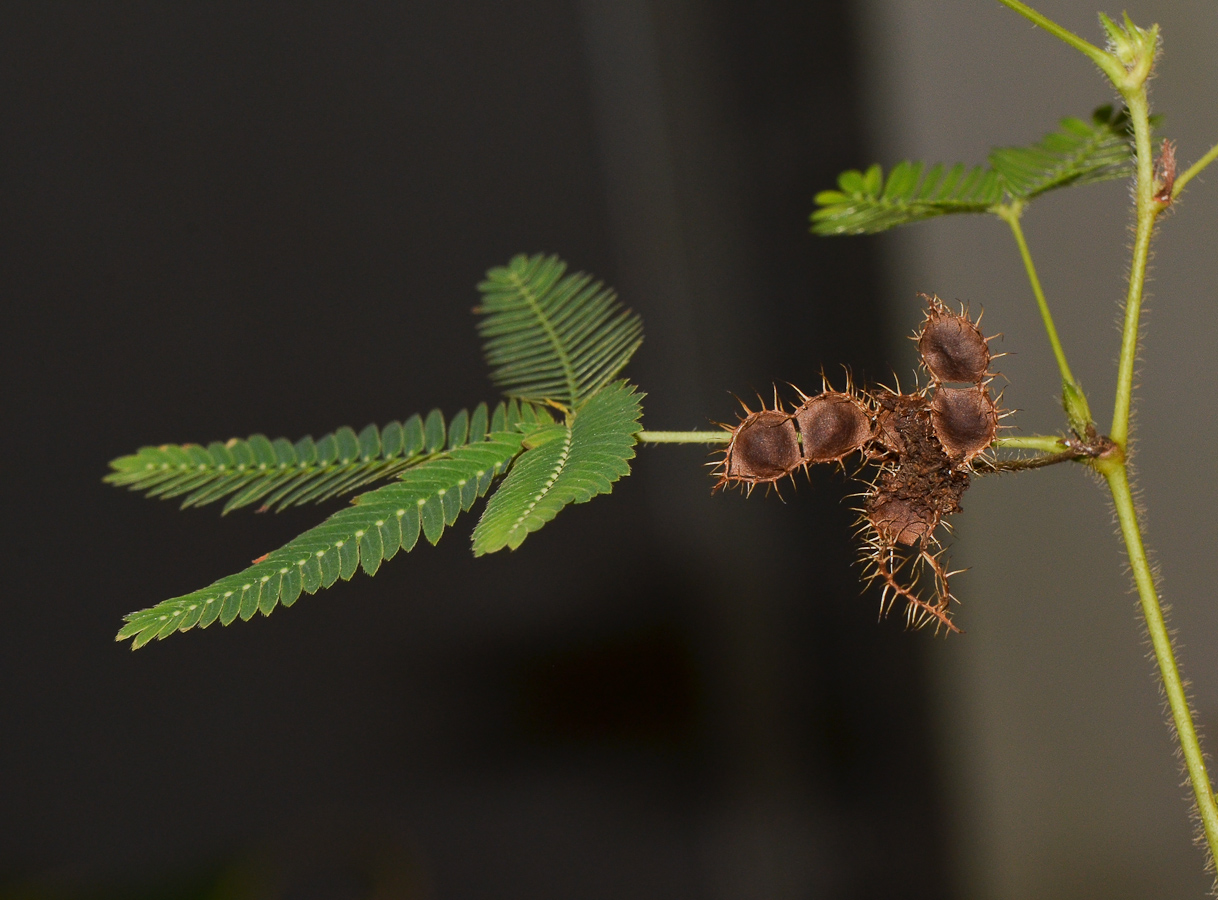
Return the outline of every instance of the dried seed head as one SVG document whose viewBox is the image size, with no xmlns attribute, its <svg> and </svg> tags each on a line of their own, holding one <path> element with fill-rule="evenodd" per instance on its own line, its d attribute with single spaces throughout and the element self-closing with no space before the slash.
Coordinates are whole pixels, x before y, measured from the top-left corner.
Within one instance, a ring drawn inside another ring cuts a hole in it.
<svg viewBox="0 0 1218 900">
<path fill-rule="evenodd" d="M 956 463 L 968 463 L 982 453 L 993 442 L 997 430 L 998 414 L 996 407 L 987 390 L 981 385 L 966 388 L 938 388 L 930 404 L 935 433 L 947 454 Z"/>
<path fill-rule="evenodd" d="M 867 451 L 870 457 L 883 457 L 886 453 L 898 455 L 905 453 L 905 444 L 901 436 L 898 426 L 896 410 L 890 406 L 880 405 L 877 414 L 875 432 L 875 445 Z"/>
<path fill-rule="evenodd" d="M 776 410 L 763 410 L 748 414 L 734 430 L 724 458 L 720 483 L 743 483 L 751 485 L 775 482 L 790 473 L 802 463 L 795 426 L 790 415 Z"/>
<path fill-rule="evenodd" d="M 918 335 L 918 348 L 927 369 L 937 382 L 962 382 L 979 383 L 987 377 L 991 356 L 986 339 L 976 324 L 966 316 L 953 313 L 945 307 L 937 297 L 927 297 L 929 305 L 924 323 Z"/>
<path fill-rule="evenodd" d="M 881 392 L 871 394 L 870 399 L 876 410 L 876 421 L 873 445 L 867 449 L 871 458 L 890 456 L 903 457 L 925 443 L 925 435 L 930 432 L 928 391 L 919 390 L 911 394 L 901 394 L 886 388 Z"/>
<path fill-rule="evenodd" d="M 794 411 L 794 416 L 802 438 L 802 457 L 806 464 L 837 461 L 860 448 L 872 437 L 871 415 L 862 402 L 848 393 L 827 391 L 808 399 Z"/>
<path fill-rule="evenodd" d="M 800 393 L 800 403 L 790 415 L 780 411 L 776 394 L 773 409 L 749 410 L 731 433 L 730 443 L 717 465 L 718 487 L 735 484 L 772 484 L 801 466 L 841 460 L 857 449 L 874 470 L 863 480 L 858 526 L 867 578 L 880 585 L 882 617 L 900 600 L 911 628 L 934 622 L 936 630 L 958 631 L 951 618 L 952 593 L 945 552 L 935 534 L 960 507 L 974 471 L 971 463 L 992 446 L 1002 414 L 987 388 L 993 357 L 978 322 L 947 309 L 937 297 L 923 295 L 928 305 L 924 322 L 915 339 L 931 381 L 906 393 L 901 389 L 855 390 L 848 380 L 844 392 L 831 391 L 827 383 L 815 398 Z M 967 384 L 965 388 L 944 387 L 945 383 Z"/>
<path fill-rule="evenodd" d="M 912 545 L 929 536 L 938 522 L 928 521 L 928 509 L 918 509 L 918 505 L 897 497 L 888 497 L 875 504 L 867 513 L 867 517 L 883 545 L 891 546 L 897 544 Z"/>
</svg>

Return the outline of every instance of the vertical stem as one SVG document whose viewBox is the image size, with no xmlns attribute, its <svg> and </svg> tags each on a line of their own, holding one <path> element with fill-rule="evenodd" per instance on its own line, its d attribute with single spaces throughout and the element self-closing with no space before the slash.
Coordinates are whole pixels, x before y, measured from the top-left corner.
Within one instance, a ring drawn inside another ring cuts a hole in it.
<svg viewBox="0 0 1218 900">
<path fill-rule="evenodd" d="M 1150 141 L 1149 108 L 1145 86 L 1124 94 L 1135 136 L 1137 173 L 1136 194 L 1136 228 L 1125 309 L 1113 420 L 1110 437 L 1124 450 L 1128 439 L 1133 376 L 1136 361 L 1141 309 L 1151 238 L 1156 218 L 1162 207 L 1154 200 L 1153 156 Z"/>
<path fill-rule="evenodd" d="M 1135 138 L 1137 172 L 1136 197 L 1136 227 L 1122 337 L 1111 438 L 1122 452 L 1095 464 L 1104 476 L 1112 493 L 1128 557 L 1191 785 L 1212 861 L 1218 859 L 1218 812 L 1211 784 L 1146 555 L 1130 489 L 1126 464 L 1132 387 L 1139 334 L 1141 304 L 1143 296 L 1150 243 L 1156 219 L 1166 204 L 1156 200 L 1150 135 L 1149 106 L 1144 80 L 1133 86 L 1120 88 L 1128 109 Z"/>
<path fill-rule="evenodd" d="M 1151 640 L 1212 860 L 1218 862 L 1218 813 L 1212 788 L 1144 548 L 1129 483 L 1126 463 L 1133 376 L 1136 361 L 1141 307 L 1150 245 L 1156 218 L 1168 201 L 1156 201 L 1146 82 L 1152 69 L 1158 41 L 1157 25 L 1148 30 L 1139 29 L 1126 17 L 1124 29 L 1101 17 L 1115 48 L 1112 54 L 1100 50 L 1017 0 L 999 1 L 1090 57 L 1110 79 L 1126 102 L 1135 139 L 1137 172 L 1136 195 L 1136 228 L 1125 311 L 1111 437 L 1118 449 L 1093 463 L 1109 484 Z M 1216 147 L 1186 173 L 1185 183 L 1218 155 Z"/>
<path fill-rule="evenodd" d="M 1110 488 L 1151 641 L 1196 802 L 1211 857 L 1218 860 L 1218 810 L 1189 706 L 1154 583 L 1153 575 L 1146 555 L 1123 460 L 1110 460 L 1097 463 Z"/>
</svg>

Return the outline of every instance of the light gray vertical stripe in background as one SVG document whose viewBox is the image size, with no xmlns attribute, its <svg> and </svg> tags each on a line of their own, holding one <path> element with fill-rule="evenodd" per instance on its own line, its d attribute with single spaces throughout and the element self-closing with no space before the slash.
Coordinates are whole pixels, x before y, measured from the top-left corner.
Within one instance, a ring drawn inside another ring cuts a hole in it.
<svg viewBox="0 0 1218 900">
<path fill-rule="evenodd" d="M 1186 799 L 1132 596 L 1104 493 L 1080 471 L 1062 468 L 975 483 L 957 520 L 953 562 L 972 569 L 955 583 L 963 604 L 957 620 L 968 633 L 936 648 L 940 731 L 954 814 L 951 831 L 958 896 L 983 899 L 1202 897 L 1211 883 L 1191 839 Z M 1218 171 L 1193 184 L 1180 208 L 1165 218 L 1155 249 L 1136 410 L 1136 460 L 1150 543 L 1163 569 L 1163 585 L 1184 650 L 1182 660 L 1211 757 L 1218 741 L 1218 604 L 1214 602 L 1213 558 L 1218 526 L 1218 402 L 1214 362 L 1218 331 Z M 1029 144 L 1067 115 L 1082 116 L 1114 96 L 1083 58 L 996 3 L 867 0 L 871 127 L 886 167 L 903 158 L 981 163 L 990 145 Z M 1010 233 L 996 220 L 961 218 L 924 223 L 893 235 L 888 294 L 902 336 L 919 317 L 909 298 L 919 289 L 984 308 L 987 331 L 1004 333 L 1000 370 L 1011 380 L 1004 397 L 1022 434 L 1060 429 L 1055 370 Z M 1101 428 L 1109 425 L 1128 239 L 1128 184 L 1112 183 L 1069 190 L 1034 202 L 1023 223 L 1074 371 L 1088 391 Z M 1218 3 L 1191 0 L 1175 3 L 1131 2 L 1128 13 L 1140 24 L 1161 23 L 1165 46 L 1151 97 L 1186 165 L 1218 140 Z M 1090 0 L 1036 4 L 1093 43 L 1103 40 Z"/>
</svg>

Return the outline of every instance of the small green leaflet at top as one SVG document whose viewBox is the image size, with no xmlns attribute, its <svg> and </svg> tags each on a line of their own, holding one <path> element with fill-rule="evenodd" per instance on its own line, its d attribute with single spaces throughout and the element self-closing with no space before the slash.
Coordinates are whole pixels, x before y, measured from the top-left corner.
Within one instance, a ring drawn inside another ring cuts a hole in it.
<svg viewBox="0 0 1218 900">
<path fill-rule="evenodd" d="M 876 233 L 901 225 L 947 214 L 988 212 L 1004 202 L 1028 200 L 1055 188 L 1127 177 L 1134 171 L 1127 112 L 1107 106 L 1097 109 L 1089 121 L 1072 118 L 1062 119 L 1059 129 L 1029 147 L 997 148 L 989 153 L 989 166 L 968 168 L 963 165 L 926 167 L 922 162 L 902 162 L 893 167 L 885 181 L 880 165 L 874 165 L 865 172 L 850 170 L 839 176 L 839 189 L 820 192 L 814 200 L 820 207 L 811 215 L 813 233 L 828 235 Z"/>
<path fill-rule="evenodd" d="M 618 303 L 615 293 L 581 272 L 563 277 L 567 265 L 555 256 L 515 256 L 507 266 L 492 268 L 478 288 L 484 297 L 476 311 L 483 316 L 478 326 L 493 382 L 508 396 L 533 402 L 558 404 L 567 409 L 575 409 L 616 377 L 642 343 L 642 324 L 638 316 Z"/>
</svg>

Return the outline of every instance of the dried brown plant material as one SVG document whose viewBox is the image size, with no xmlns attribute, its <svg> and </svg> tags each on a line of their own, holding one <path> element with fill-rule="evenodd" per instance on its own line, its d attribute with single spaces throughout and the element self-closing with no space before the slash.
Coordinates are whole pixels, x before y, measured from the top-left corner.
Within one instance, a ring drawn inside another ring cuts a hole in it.
<svg viewBox="0 0 1218 900">
<path fill-rule="evenodd" d="M 891 545 L 900 544 L 911 546 L 929 537 L 933 529 L 933 511 L 913 498 L 905 499 L 887 493 L 874 495 L 867 518 L 882 543 Z"/>
<path fill-rule="evenodd" d="M 877 419 L 876 438 L 870 449 L 871 458 L 880 462 L 879 472 L 864 492 L 861 516 L 867 576 L 882 583 L 881 612 L 885 612 L 899 596 L 905 601 L 907 621 L 915 628 L 932 622 L 951 631 L 959 630 L 950 620 L 948 574 L 940 563 L 942 551 L 934 534 L 945 517 L 960 510 L 960 499 L 971 481 L 968 469 L 954 464 L 935 432 L 932 402 L 928 389 L 909 394 L 888 391 L 876 397 Z M 934 578 L 922 578 L 929 567 Z"/>
<path fill-rule="evenodd" d="M 926 397 L 920 393 L 910 395 L 888 394 L 878 398 L 881 413 L 899 435 L 903 450 L 898 458 L 883 465 L 865 498 L 863 513 L 883 543 L 913 544 L 915 536 L 929 538 L 944 516 L 958 511 L 960 498 L 969 485 L 969 474 L 954 465 L 935 434 L 930 405 Z"/>
<path fill-rule="evenodd" d="M 935 382 L 978 383 L 987 377 L 991 356 L 988 343 L 977 324 L 965 315 L 953 313 L 935 296 L 922 295 L 928 303 L 926 318 L 917 337 L 918 348 L 924 364 Z"/>
<path fill-rule="evenodd" d="M 839 461 L 856 451 L 873 467 L 863 489 L 859 523 L 867 578 L 881 584 L 881 616 L 900 598 L 911 628 L 930 624 L 958 632 L 951 618 L 950 573 L 944 565 L 946 554 L 936 535 L 945 518 L 961 510 L 960 502 L 974 472 L 971 464 L 993 445 L 1001 415 L 987 387 L 993 357 L 977 322 L 948 310 L 937 297 L 923 295 L 929 307 L 916 340 L 932 383 L 906 394 L 898 390 L 858 391 L 848 384 L 845 393 L 827 389 L 813 398 L 800 392 L 801 402 L 789 416 L 776 408 L 748 413 L 734 429 L 724 457 L 719 461 L 717 489 L 727 485 L 773 483 L 802 466 Z M 945 387 L 944 382 L 970 384 L 963 388 Z"/>
<path fill-rule="evenodd" d="M 878 552 L 869 558 L 869 575 L 882 583 L 880 610 L 881 616 L 887 615 L 898 596 L 905 601 L 905 615 L 908 626 L 917 629 L 933 621 L 936 625 L 936 633 L 941 626 L 952 632 L 960 632 L 950 618 L 949 604 L 952 597 L 949 585 L 949 577 L 957 573 L 947 571 L 941 562 L 945 552 L 942 548 L 934 552 L 923 547 L 916 553 L 902 556 L 894 552 Z M 925 593 L 935 598 L 933 603 L 923 599 Z"/>
<path fill-rule="evenodd" d="M 897 410 L 893 402 L 888 402 L 890 397 L 899 397 L 904 396 L 891 392 L 879 395 L 876 399 L 877 412 L 874 433 L 874 440 L 871 446 L 864 449 L 870 459 L 893 457 L 898 457 L 905 452 L 905 445 L 897 420 Z"/>
<path fill-rule="evenodd" d="M 849 393 L 827 391 L 812 397 L 806 397 L 793 414 L 801 437 L 803 462 L 807 464 L 839 461 L 863 447 L 872 437 L 872 416 L 862 401 Z"/>
<path fill-rule="evenodd" d="M 890 427 L 898 433 L 904 451 L 883 464 L 877 477 L 865 493 L 861 520 L 868 577 L 882 584 L 881 611 L 885 613 L 898 596 L 905 600 L 907 623 L 918 628 L 932 621 L 950 631 L 959 631 L 950 618 L 951 595 L 946 571 L 939 562 L 943 552 L 934 534 L 945 517 L 960 510 L 960 500 L 970 481 L 969 471 L 953 465 L 935 435 L 928 400 L 923 394 L 881 396 Z M 928 567 L 934 575 L 927 587 L 923 574 Z"/>
<path fill-rule="evenodd" d="M 791 473 L 803 463 L 794 422 L 789 414 L 778 410 L 762 410 L 757 412 L 749 412 L 732 431 L 732 436 L 720 466 L 720 480 L 716 487 L 738 483 L 750 486 L 775 482 Z"/>
<path fill-rule="evenodd" d="M 1171 204 L 1177 171 L 1177 166 L 1174 141 L 1164 140 L 1161 145 L 1160 153 L 1155 165 L 1154 178 L 1155 187 L 1154 200 L 1160 204 Z"/>
<path fill-rule="evenodd" d="M 932 417 L 935 433 L 947 454 L 956 464 L 967 465 L 993 443 L 997 431 L 999 414 L 987 390 L 981 384 L 966 388 L 953 388 L 941 387 L 936 390 L 931 405 Z"/>
</svg>

